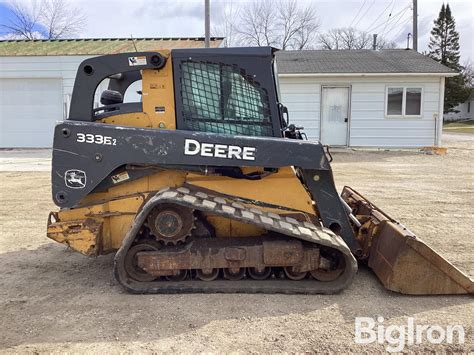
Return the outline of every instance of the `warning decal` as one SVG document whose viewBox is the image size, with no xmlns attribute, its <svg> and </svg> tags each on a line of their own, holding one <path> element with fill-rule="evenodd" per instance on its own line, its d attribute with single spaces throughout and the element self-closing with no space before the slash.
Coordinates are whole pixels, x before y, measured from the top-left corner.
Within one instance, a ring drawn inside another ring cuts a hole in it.
<svg viewBox="0 0 474 355">
<path fill-rule="evenodd" d="M 130 57 L 128 58 L 129 66 L 133 66 L 146 65 L 147 63 L 146 56 L 139 56 L 135 57 Z"/>
<path fill-rule="evenodd" d="M 118 174 L 112 176 L 112 182 L 115 184 L 125 181 L 129 179 L 129 176 L 127 172 L 125 171 Z"/>
</svg>

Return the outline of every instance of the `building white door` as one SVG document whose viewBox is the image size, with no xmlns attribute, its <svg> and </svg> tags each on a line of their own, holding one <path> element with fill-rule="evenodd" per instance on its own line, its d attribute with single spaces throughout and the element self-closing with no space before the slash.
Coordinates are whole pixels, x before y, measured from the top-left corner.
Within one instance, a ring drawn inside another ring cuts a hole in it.
<svg viewBox="0 0 474 355">
<path fill-rule="evenodd" d="M 350 87 L 323 87 L 322 90 L 321 113 L 321 130 L 320 139 L 321 143 L 328 145 L 340 146 L 344 146 L 348 145 L 348 136 L 349 114 Z"/>
<path fill-rule="evenodd" d="M 0 79 L 0 148 L 31 147 L 37 148 L 52 147 L 55 122 L 63 120 L 63 112 L 62 83 L 61 79 L 49 79 L 41 78 L 35 79 L 29 78 L 21 79 Z"/>
</svg>

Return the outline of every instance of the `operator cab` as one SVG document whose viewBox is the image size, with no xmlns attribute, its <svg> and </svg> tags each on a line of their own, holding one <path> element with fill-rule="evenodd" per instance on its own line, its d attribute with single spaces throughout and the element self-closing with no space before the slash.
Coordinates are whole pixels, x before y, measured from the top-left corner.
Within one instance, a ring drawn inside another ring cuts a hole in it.
<svg viewBox="0 0 474 355">
<path fill-rule="evenodd" d="M 153 120 L 156 115 L 165 112 L 173 112 L 173 125 L 175 129 L 234 135 L 302 139 L 301 128 L 290 125 L 288 121 L 288 110 L 279 101 L 278 85 L 274 49 L 269 47 L 252 48 L 178 49 L 165 52 L 131 53 L 92 58 L 84 62 L 78 70 L 70 111 L 70 119 L 85 121 L 97 121 L 112 116 L 133 113 L 145 113 Z M 144 94 L 139 99 L 128 103 L 126 96 L 127 89 L 138 82 L 143 83 L 138 89 Z M 169 85 L 175 86 L 173 101 L 163 98 L 169 108 L 156 103 Z M 172 76 L 167 84 L 160 83 L 161 71 L 168 71 Z M 87 103 L 89 95 L 96 98 L 100 92 L 100 105 L 95 107 Z M 110 68 L 115 68 L 121 72 L 110 72 Z M 92 112 L 86 112 L 92 106 Z"/>
</svg>

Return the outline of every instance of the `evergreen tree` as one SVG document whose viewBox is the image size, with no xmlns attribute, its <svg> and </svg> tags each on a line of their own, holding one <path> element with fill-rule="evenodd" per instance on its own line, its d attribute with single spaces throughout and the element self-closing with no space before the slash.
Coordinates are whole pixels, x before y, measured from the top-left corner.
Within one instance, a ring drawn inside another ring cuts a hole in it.
<svg viewBox="0 0 474 355">
<path fill-rule="evenodd" d="M 431 32 L 428 55 L 435 60 L 457 72 L 461 72 L 463 68 L 460 63 L 460 55 L 459 34 L 456 30 L 455 25 L 455 21 L 452 15 L 449 3 L 445 6 L 443 3 L 438 17 L 434 22 L 434 26 Z M 468 98 L 470 91 L 466 84 L 466 79 L 462 74 L 458 76 L 446 79 L 444 108 L 445 112 L 453 111 L 454 107 L 463 102 Z"/>
</svg>

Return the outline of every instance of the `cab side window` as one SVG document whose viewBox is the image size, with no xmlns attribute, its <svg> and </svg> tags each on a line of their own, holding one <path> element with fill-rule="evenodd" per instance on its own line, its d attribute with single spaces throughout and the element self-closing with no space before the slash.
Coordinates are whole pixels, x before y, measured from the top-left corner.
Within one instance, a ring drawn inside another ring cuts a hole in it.
<svg viewBox="0 0 474 355">
<path fill-rule="evenodd" d="M 192 130 L 219 133 L 254 136 L 273 136 L 268 93 L 249 75 L 243 70 L 234 65 L 206 62 L 186 61 L 181 63 L 181 88 L 184 121 L 188 129 Z"/>
</svg>

